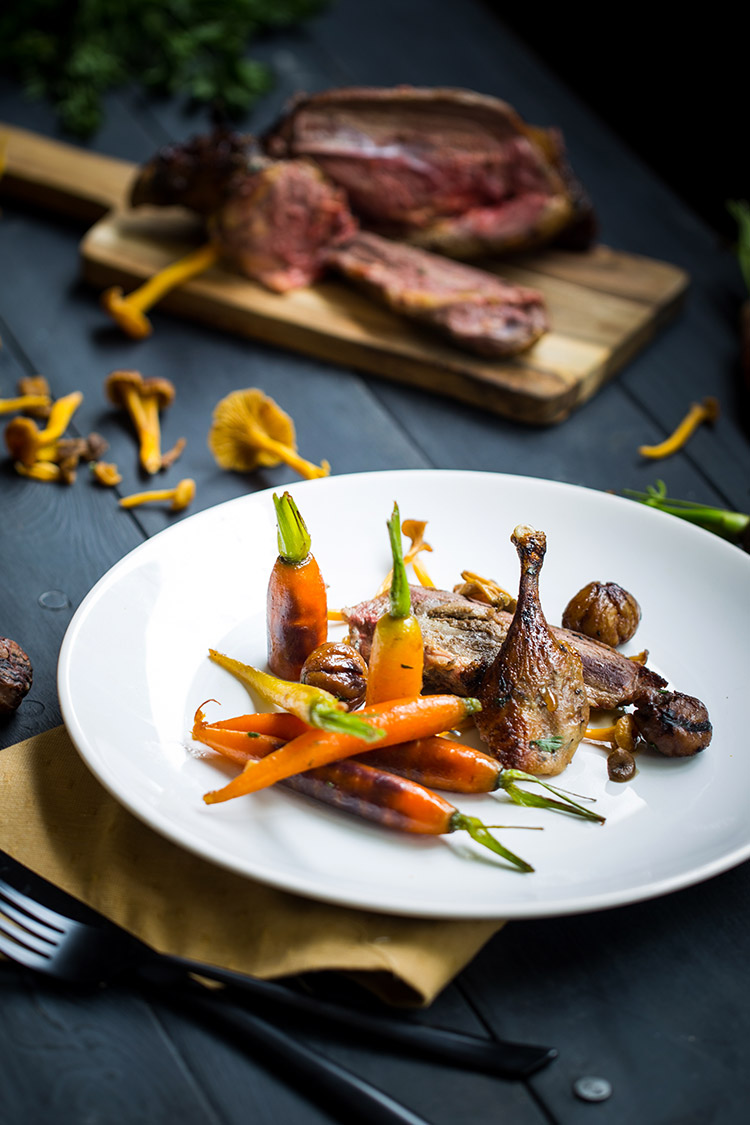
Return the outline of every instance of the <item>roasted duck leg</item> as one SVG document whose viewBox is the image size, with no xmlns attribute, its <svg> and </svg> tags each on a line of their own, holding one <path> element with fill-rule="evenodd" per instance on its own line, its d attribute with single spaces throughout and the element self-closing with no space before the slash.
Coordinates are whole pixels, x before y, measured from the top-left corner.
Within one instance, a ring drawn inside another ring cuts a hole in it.
<svg viewBox="0 0 750 1125">
<path fill-rule="evenodd" d="M 567 642 L 554 635 L 547 623 L 539 598 L 539 577 L 546 551 L 546 534 L 525 525 L 518 525 L 511 536 L 522 566 L 517 608 L 501 648 L 486 674 L 479 696 L 482 707 L 475 720 L 480 734 L 494 757 L 506 768 L 518 768 L 537 775 L 558 775 L 570 762 L 586 730 L 589 714 L 580 655 Z"/>
</svg>

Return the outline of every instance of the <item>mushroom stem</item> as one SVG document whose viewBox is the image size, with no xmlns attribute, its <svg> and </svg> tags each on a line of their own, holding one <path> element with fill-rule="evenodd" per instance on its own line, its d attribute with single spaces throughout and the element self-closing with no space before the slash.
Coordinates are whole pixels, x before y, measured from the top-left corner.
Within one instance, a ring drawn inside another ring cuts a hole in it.
<svg viewBox="0 0 750 1125">
<path fill-rule="evenodd" d="M 49 406 L 50 401 L 49 396 L 38 394 L 28 394 L 6 399 L 0 399 L 0 414 L 6 414 L 21 411 L 31 411 Z"/>
<path fill-rule="evenodd" d="M 662 442 L 656 445 L 644 445 L 639 447 L 638 451 L 640 455 L 652 459 L 660 459 L 668 457 L 683 447 L 701 423 L 715 421 L 719 413 L 719 405 L 717 399 L 713 397 L 706 397 L 702 403 L 693 403 L 688 412 L 671 435 Z"/>
<path fill-rule="evenodd" d="M 46 445 L 56 442 L 65 431 L 75 411 L 81 403 L 83 396 L 81 392 L 77 391 L 57 399 L 52 406 L 46 427 L 40 432 L 41 444 Z"/>
<path fill-rule="evenodd" d="M 171 510 L 176 511 L 185 509 L 195 496 L 195 481 L 188 478 L 180 481 L 173 489 L 164 489 L 140 492 L 123 498 L 119 501 L 120 506 L 128 509 L 148 503 L 155 502 L 171 501 Z"/>
<path fill-rule="evenodd" d="M 206 243 L 158 272 L 134 291 L 125 296 L 121 287 L 115 286 L 108 289 L 102 294 L 101 304 L 128 336 L 135 339 L 146 338 L 154 330 L 145 313 L 167 293 L 178 286 L 185 283 L 214 265 L 219 260 L 219 252 L 212 243 Z"/>
<path fill-rule="evenodd" d="M 328 476 L 330 472 L 330 464 L 326 460 L 317 466 L 301 457 L 293 448 L 278 441 L 265 434 L 261 428 L 250 422 L 247 427 L 248 437 L 254 445 L 275 456 L 306 479 L 314 479 Z"/>
<path fill-rule="evenodd" d="M 143 424 L 139 427 L 140 443 L 140 459 L 143 466 L 150 475 L 158 472 L 162 465 L 160 424 L 159 417 L 159 406 L 157 398 L 152 395 L 147 395 L 139 401 L 139 411 L 141 415 Z"/>
</svg>

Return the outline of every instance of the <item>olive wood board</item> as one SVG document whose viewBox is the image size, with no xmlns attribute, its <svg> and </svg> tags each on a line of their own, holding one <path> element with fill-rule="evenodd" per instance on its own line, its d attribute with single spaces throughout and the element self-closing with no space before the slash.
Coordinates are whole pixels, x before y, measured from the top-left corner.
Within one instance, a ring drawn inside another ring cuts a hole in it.
<svg viewBox="0 0 750 1125">
<path fill-rule="evenodd" d="M 540 289 L 547 302 L 552 328 L 528 352 L 505 360 L 488 360 L 465 352 L 385 308 L 339 280 L 324 280 L 311 287 L 278 295 L 220 265 L 166 295 L 152 318 L 158 331 L 159 308 L 231 332 L 441 394 L 525 423 L 557 424 L 586 401 L 648 343 L 660 326 L 678 311 L 689 282 L 686 272 L 670 264 L 599 245 L 579 254 L 549 247 L 483 266 L 511 280 Z M 179 208 L 129 210 L 126 199 L 136 166 L 0 124 L 0 144 L 5 136 L 6 168 L 0 190 L 36 204 L 97 220 L 80 243 L 84 279 L 100 290 L 116 283 L 129 290 L 202 241 L 198 221 Z"/>
</svg>

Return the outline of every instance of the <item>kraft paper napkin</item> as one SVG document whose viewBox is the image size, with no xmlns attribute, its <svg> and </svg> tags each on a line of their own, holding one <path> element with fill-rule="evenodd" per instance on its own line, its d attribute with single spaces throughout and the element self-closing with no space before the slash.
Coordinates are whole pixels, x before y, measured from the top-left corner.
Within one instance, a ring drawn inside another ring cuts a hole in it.
<svg viewBox="0 0 750 1125">
<path fill-rule="evenodd" d="M 135 818 L 104 790 L 81 760 L 63 726 L 0 751 L 0 849 L 137 935 L 155 948 L 266 978 L 319 970 L 339 970 L 355 974 L 389 1002 L 429 1004 L 502 925 L 503 921 L 449 921 L 406 918 L 339 907 L 299 897 L 225 871 L 170 843 Z"/>
</svg>

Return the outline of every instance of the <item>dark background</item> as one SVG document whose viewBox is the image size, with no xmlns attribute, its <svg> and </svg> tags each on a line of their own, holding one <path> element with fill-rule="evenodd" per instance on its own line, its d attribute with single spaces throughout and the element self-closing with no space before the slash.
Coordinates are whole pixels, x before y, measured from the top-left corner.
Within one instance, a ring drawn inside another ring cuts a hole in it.
<svg viewBox="0 0 750 1125">
<path fill-rule="evenodd" d="M 736 228 L 725 207 L 728 199 L 750 198 L 750 154 L 747 131 L 749 48 L 741 5 L 712 4 L 699 8 L 685 5 L 591 6 L 584 8 L 510 4 L 501 0 L 485 0 L 488 6 L 531 47 L 562 80 L 605 120 L 724 240 L 733 241 Z"/>
</svg>

